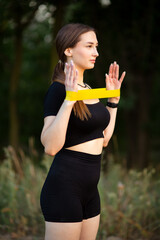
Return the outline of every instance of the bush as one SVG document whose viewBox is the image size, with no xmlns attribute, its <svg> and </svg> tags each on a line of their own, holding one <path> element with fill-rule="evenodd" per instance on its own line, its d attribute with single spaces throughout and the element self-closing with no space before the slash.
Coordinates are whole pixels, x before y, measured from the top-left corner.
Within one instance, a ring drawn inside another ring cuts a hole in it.
<svg viewBox="0 0 160 240">
<path fill-rule="evenodd" d="M 39 165 L 35 165 L 32 160 L 28 157 L 24 156 L 24 154 L 21 150 L 23 157 L 20 162 L 12 147 L 10 147 L 6 149 L 5 148 L 6 158 L 1 165 L 0 170 L 0 223 L 1 231 L 6 232 L 16 232 L 17 236 L 22 236 L 29 233 L 32 234 L 41 233 L 44 228 L 44 222 L 40 207 L 39 198 L 41 189 L 52 160 L 50 157 L 44 156 L 42 162 L 39 163 Z"/>
<path fill-rule="evenodd" d="M 100 239 L 106 239 L 106 235 L 115 235 L 120 237 L 124 239 L 142 239 L 149 239 L 153 240 L 155 239 L 159 240 L 160 230 L 160 179 L 153 178 L 156 172 L 155 169 L 145 169 L 141 171 L 132 170 L 128 171 L 123 168 L 118 164 L 114 164 L 113 157 L 108 161 L 108 169 L 107 174 L 102 173 L 101 178 L 99 184 L 99 188 L 101 199 L 101 209 L 102 207 L 101 221 L 99 233 Z"/>
<path fill-rule="evenodd" d="M 154 240 L 159 239 L 160 231 L 160 180 L 155 177 L 156 169 L 145 169 L 141 172 L 134 170 L 127 171 L 119 164 L 115 164 L 113 160 L 113 156 L 111 156 L 108 162 L 108 170 L 106 174 L 101 171 L 101 178 L 98 186 L 101 198 L 101 217 L 100 226 L 97 239 L 102 240 L 106 240 L 107 237 L 112 235 L 117 236 L 125 240 L 136 240 Z M 1 163 L 0 170 L 0 224 L 1 232 L 10 232 L 16 239 L 25 235 L 39 235 L 44 236 L 44 220 L 41 212 L 39 200 L 40 196 L 40 192 L 53 158 L 46 155 L 37 163 L 37 161 L 33 160 L 34 156 L 25 156 L 21 149 L 20 154 L 19 158 L 13 149 L 14 148 L 9 147 L 5 149 L 6 159 Z"/>
</svg>

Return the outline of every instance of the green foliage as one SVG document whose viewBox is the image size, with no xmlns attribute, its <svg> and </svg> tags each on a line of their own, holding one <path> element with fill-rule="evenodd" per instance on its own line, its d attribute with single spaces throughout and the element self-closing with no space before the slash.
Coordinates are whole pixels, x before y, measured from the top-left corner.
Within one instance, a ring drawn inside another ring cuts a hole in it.
<svg viewBox="0 0 160 240">
<path fill-rule="evenodd" d="M 97 240 L 104 240 L 108 236 L 112 235 L 121 237 L 123 239 L 135 240 L 136 239 L 154 240 L 160 233 L 160 224 L 159 220 L 160 216 L 160 182 L 155 173 L 155 169 L 145 169 L 140 172 L 133 170 L 128 171 L 122 168 L 119 164 L 115 164 L 111 154 L 108 161 L 108 169 L 107 174 L 101 173 L 101 178 L 99 184 L 99 188 L 101 200 L 101 220 Z M 15 233 L 19 236 L 23 236 L 26 234 L 39 235 L 43 236 L 44 232 L 44 221 L 39 204 L 40 192 L 53 158 L 44 155 L 38 165 L 34 163 L 30 156 L 25 156 L 23 152 L 21 152 L 21 160 L 18 160 L 17 156 L 12 148 L 7 148 L 5 151 L 6 157 L 0 167 L 0 222 L 0 227 L 1 231 Z"/>
<path fill-rule="evenodd" d="M 9 149 L 5 149 L 6 157 L 0 167 L 0 196 L 1 194 L 0 203 L 0 229 L 4 231 L 12 232 L 16 232 L 21 236 L 28 233 L 31 234 L 42 233 L 44 221 L 41 213 L 39 200 L 40 196 L 40 192 L 51 162 L 51 158 L 44 156 L 43 160 L 38 166 L 33 164 L 33 162 L 29 157 L 23 156 L 23 161 L 20 163 L 17 158 L 13 149 L 7 148 Z"/>
<path fill-rule="evenodd" d="M 50 83 L 49 72 L 50 62 L 50 58 L 51 38 L 49 42 L 50 34 L 50 26 L 47 20 L 42 23 L 38 23 L 35 19 L 30 26 L 25 32 L 24 37 L 24 56 L 18 94 L 19 110 L 20 125 L 21 133 L 20 140 L 22 145 L 26 145 L 28 140 L 28 136 L 35 136 L 37 145 L 40 147 L 40 143 L 39 139 L 41 130 L 43 125 L 43 104 L 45 93 Z"/>
<path fill-rule="evenodd" d="M 132 240 L 139 239 L 157 239 L 160 233 L 160 224 L 159 220 L 160 216 L 160 182 L 159 178 L 155 177 L 155 169 L 144 169 L 143 171 L 139 171 L 133 170 L 127 171 L 118 164 L 114 164 L 113 158 L 111 155 L 108 164 L 108 170 L 106 175 L 102 173 L 99 185 L 99 189 L 101 198 L 102 209 L 101 220 L 99 235 L 99 239 L 103 239 L 107 235 L 115 235 L 123 238 Z"/>
<path fill-rule="evenodd" d="M 116 132 L 119 139 L 120 154 L 123 151 L 128 158 L 128 167 L 138 167 L 140 162 L 142 168 L 150 164 L 157 165 L 159 161 L 160 129 L 159 125 L 160 115 L 159 107 L 160 103 L 159 93 L 160 87 L 159 75 L 160 52 L 159 35 L 160 34 L 159 21 L 158 0 L 150 0 L 144 1 L 132 0 L 128 1 L 124 0 L 119 1 L 115 0 L 105 1 L 96 0 L 62 1 L 13 0 L 0 0 L 0 65 L 1 77 L 0 86 L 1 90 L 0 97 L 0 113 L 1 111 L 0 128 L 1 135 L 0 144 L 0 152 L 3 147 L 9 144 L 10 121 L 9 108 L 11 83 L 10 82 L 14 65 L 16 53 L 16 48 L 15 41 L 18 28 L 22 35 L 23 48 L 22 53 L 22 64 L 18 64 L 20 67 L 20 76 L 16 79 L 19 83 L 16 90 L 17 108 L 17 117 L 18 121 L 20 146 L 25 148 L 28 142 L 28 138 L 34 136 L 37 147 L 41 150 L 39 138 L 43 123 L 43 102 L 45 93 L 49 85 L 54 63 L 58 60 L 53 49 L 55 49 L 54 38 L 61 25 L 71 22 L 79 22 L 90 25 L 96 28 L 99 45 L 99 56 L 96 62 L 96 68 L 85 73 L 85 81 L 93 87 L 105 87 L 105 79 L 104 75 L 108 70 L 110 63 L 114 61 L 118 62 L 120 66 L 120 73 L 125 70 L 127 74 L 124 81 L 121 92 L 120 110 L 118 112 L 116 128 Z M 106 105 L 106 98 L 101 101 Z"/>
</svg>

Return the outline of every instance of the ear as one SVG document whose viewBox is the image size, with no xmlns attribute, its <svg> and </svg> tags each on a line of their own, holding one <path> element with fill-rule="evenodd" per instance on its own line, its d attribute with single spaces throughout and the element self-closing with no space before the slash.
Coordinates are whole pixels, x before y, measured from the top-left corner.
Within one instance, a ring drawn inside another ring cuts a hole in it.
<svg viewBox="0 0 160 240">
<path fill-rule="evenodd" d="M 72 49 L 71 48 L 67 48 L 64 52 L 64 53 L 67 57 L 71 57 L 72 55 Z"/>
</svg>

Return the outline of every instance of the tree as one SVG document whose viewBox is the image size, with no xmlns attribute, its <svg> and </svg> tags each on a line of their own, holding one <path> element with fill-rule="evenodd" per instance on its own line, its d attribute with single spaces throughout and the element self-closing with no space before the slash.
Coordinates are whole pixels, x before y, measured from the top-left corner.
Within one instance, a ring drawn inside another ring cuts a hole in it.
<svg viewBox="0 0 160 240">
<path fill-rule="evenodd" d="M 17 95 L 19 83 L 19 79 L 20 75 L 22 62 L 23 42 L 23 34 L 25 30 L 31 22 L 38 8 L 38 7 L 41 3 L 41 1 L 34 2 L 32 1 L 19 1 L 21 0 L 8 1 L 6 2 L 2 0 L 1 1 L 0 3 L 3 10 L 3 14 L 2 19 L 3 19 L 3 23 L 5 22 L 5 26 L 3 25 L 3 32 L 7 31 L 7 28 L 11 28 L 12 26 L 12 32 L 14 40 L 14 57 L 11 71 L 9 89 L 9 140 L 10 144 L 16 148 L 18 147 L 19 143 L 19 122 L 17 106 Z"/>
</svg>

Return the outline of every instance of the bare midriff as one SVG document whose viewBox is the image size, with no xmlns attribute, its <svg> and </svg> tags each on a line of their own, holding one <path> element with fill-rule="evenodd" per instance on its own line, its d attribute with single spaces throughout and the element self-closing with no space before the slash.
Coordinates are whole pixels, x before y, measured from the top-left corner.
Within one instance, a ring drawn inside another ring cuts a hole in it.
<svg viewBox="0 0 160 240">
<path fill-rule="evenodd" d="M 66 148 L 66 149 L 70 149 L 70 150 L 82 152 L 92 154 L 97 155 L 102 153 L 103 145 L 104 138 L 96 138 L 98 139 L 94 139 L 80 144 L 76 145 Z M 91 100 L 84 100 L 83 102 L 86 104 L 94 104 L 99 102 L 99 99 L 93 99 Z"/>
<path fill-rule="evenodd" d="M 65 148 L 68 149 L 75 151 L 83 152 L 96 155 L 101 154 L 103 147 L 103 142 L 104 138 L 96 138 L 98 139 L 91 140 L 77 145 L 69 147 L 70 148 Z"/>
</svg>

